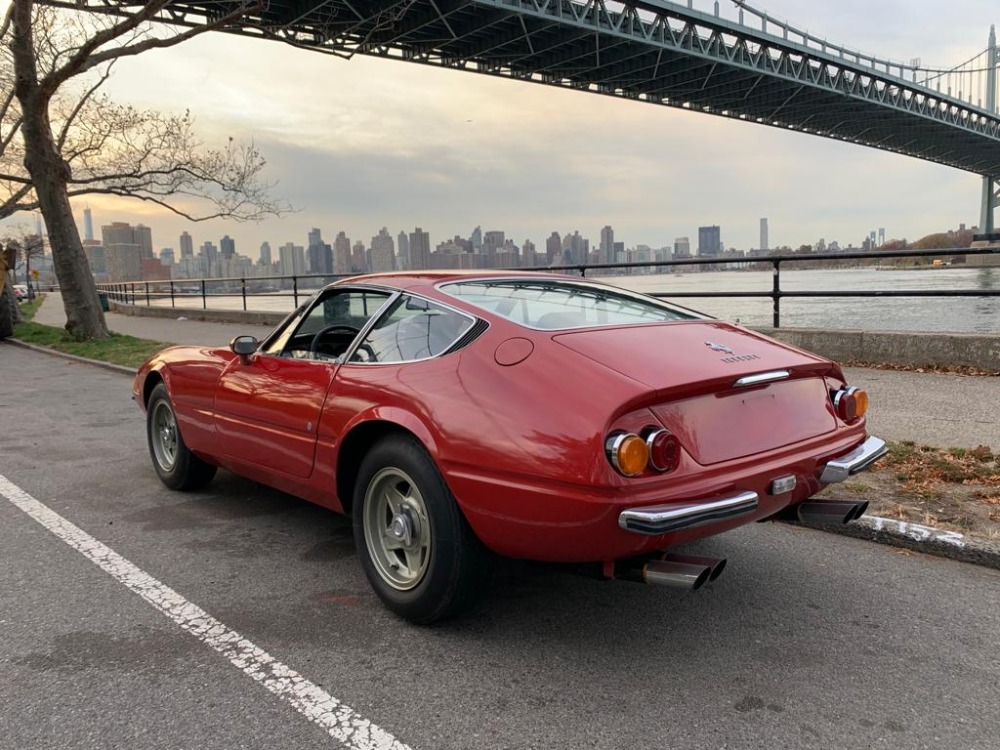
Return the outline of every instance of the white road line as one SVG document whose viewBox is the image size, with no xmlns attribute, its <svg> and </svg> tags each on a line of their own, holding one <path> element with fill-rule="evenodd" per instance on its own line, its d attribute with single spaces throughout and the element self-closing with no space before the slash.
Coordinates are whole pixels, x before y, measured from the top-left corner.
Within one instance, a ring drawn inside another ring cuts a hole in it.
<svg viewBox="0 0 1000 750">
<path fill-rule="evenodd" d="M 194 636 L 224 656 L 235 666 L 275 695 L 291 704 L 297 711 L 319 726 L 350 750 L 411 750 L 389 733 L 359 715 L 352 709 L 192 603 L 47 507 L 0 474 L 0 494 L 52 533 Z"/>
</svg>

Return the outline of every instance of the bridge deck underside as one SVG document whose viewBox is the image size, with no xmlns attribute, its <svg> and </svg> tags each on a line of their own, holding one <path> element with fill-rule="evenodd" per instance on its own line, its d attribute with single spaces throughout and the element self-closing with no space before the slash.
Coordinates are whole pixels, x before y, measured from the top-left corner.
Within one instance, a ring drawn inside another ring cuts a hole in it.
<svg viewBox="0 0 1000 750">
<path fill-rule="evenodd" d="M 476 0 L 272 0 L 257 21 L 236 32 L 274 38 L 317 49 L 389 57 L 574 88 L 757 122 L 901 153 L 1000 179 L 1000 136 L 976 131 L 938 117 L 920 114 L 786 76 L 765 73 L 703 49 L 686 49 L 587 26 L 572 14 L 558 18 L 528 9 L 524 12 Z M 221 3 L 174 2 L 172 7 L 204 18 L 208 6 L 216 13 Z M 99 0 L 112 6 L 120 0 Z"/>
</svg>

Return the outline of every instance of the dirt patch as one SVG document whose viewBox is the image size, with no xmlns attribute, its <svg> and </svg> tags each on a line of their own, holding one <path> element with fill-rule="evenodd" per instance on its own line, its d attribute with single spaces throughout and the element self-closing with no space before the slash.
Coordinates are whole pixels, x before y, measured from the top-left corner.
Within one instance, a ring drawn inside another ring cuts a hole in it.
<svg viewBox="0 0 1000 750">
<path fill-rule="evenodd" d="M 889 444 L 889 454 L 871 470 L 857 475 L 845 482 L 827 487 L 819 495 L 832 499 L 864 499 L 869 501 L 868 515 L 897 519 L 1000 541 L 1000 462 L 988 447 L 980 446 L 974 449 L 939 449 L 905 442 Z"/>
</svg>

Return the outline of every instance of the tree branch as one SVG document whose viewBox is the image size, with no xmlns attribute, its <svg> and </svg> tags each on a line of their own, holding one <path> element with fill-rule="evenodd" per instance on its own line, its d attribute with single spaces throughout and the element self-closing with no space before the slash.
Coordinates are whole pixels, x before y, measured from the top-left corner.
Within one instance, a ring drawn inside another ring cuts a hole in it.
<svg viewBox="0 0 1000 750">
<path fill-rule="evenodd" d="M 266 0 L 244 0 L 233 10 L 210 22 L 167 38 L 153 38 L 103 51 L 99 51 L 101 47 L 152 20 L 165 8 L 170 0 L 153 0 L 143 5 L 141 9 L 124 20 L 96 34 L 77 50 L 64 65 L 46 76 L 42 83 L 43 88 L 53 91 L 70 78 L 103 63 L 123 57 L 136 55 L 149 50 L 172 47 L 200 34 L 221 28 L 255 10 L 263 10 L 266 6 Z"/>
<path fill-rule="evenodd" d="M 64 123 L 56 140 L 57 148 L 62 151 L 69 131 L 84 105 L 89 102 L 97 90 L 107 81 L 110 76 L 113 64 L 113 60 L 105 70 L 101 71 L 98 80 L 88 89 L 83 93 Z"/>
</svg>

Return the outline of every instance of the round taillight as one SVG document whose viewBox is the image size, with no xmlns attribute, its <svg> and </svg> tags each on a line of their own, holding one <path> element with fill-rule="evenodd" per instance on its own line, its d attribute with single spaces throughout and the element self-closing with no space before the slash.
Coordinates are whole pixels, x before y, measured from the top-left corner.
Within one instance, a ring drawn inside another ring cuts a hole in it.
<svg viewBox="0 0 1000 750">
<path fill-rule="evenodd" d="M 640 437 L 632 433 L 621 432 L 610 435 L 606 442 L 606 452 L 612 465 L 619 473 L 630 477 L 639 475 L 645 470 L 649 462 L 649 451 L 645 441 Z"/>
<path fill-rule="evenodd" d="M 834 394 L 833 403 L 838 416 L 844 421 L 849 422 L 860 418 L 866 413 L 868 406 L 868 396 L 866 392 L 856 387 L 845 386 Z"/>
<path fill-rule="evenodd" d="M 660 472 L 670 472 L 677 468 L 680 458 L 680 447 L 677 438 L 666 429 L 654 429 L 646 436 L 646 444 L 649 455 L 649 466 Z"/>
</svg>

